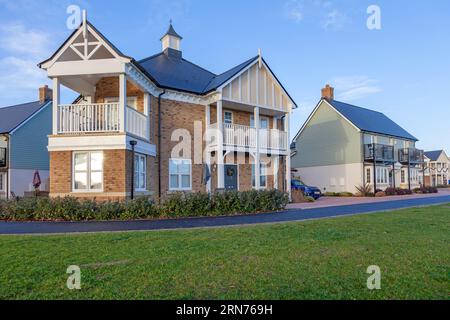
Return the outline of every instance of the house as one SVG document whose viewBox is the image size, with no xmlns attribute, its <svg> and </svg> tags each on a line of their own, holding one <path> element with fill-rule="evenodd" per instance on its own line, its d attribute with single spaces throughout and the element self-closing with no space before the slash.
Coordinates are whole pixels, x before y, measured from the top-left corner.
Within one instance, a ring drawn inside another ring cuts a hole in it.
<svg viewBox="0 0 450 320">
<path fill-rule="evenodd" d="M 417 139 L 382 113 L 341 102 L 334 100 L 334 89 L 328 85 L 322 90 L 322 98 L 297 134 L 294 139 L 295 147 L 291 162 L 297 174 L 305 183 L 320 187 L 323 191 L 336 192 L 357 192 L 356 187 L 369 184 L 375 189 L 383 190 L 389 187 L 415 188 L 419 186 L 419 178 L 422 174 L 423 152 L 415 148 Z"/>
<path fill-rule="evenodd" d="M 120 51 L 85 18 L 82 23 L 50 58 L 39 65 L 53 81 L 52 131 L 48 141 L 50 157 L 50 193 L 52 197 L 69 195 L 81 198 L 94 198 L 98 200 L 119 200 L 133 196 L 162 197 L 174 192 L 214 192 L 218 190 L 245 190 L 267 188 L 290 190 L 290 176 L 284 172 L 290 172 L 289 141 L 289 114 L 297 106 L 260 54 L 220 74 L 213 73 L 185 59 L 181 48 L 182 38 L 171 25 L 161 39 L 162 51 L 141 60 L 136 60 Z M 81 94 L 75 103 L 63 104 L 60 100 L 61 85 Z"/>
<path fill-rule="evenodd" d="M 450 165 L 450 161 L 447 155 L 444 150 L 438 150 L 434 151 L 425 151 L 425 186 L 435 186 L 448 185 L 450 177 L 449 169 Z"/>
<path fill-rule="evenodd" d="M 42 183 L 40 190 L 48 190 L 49 166 L 49 156 L 47 150 L 47 137 L 51 132 L 51 125 L 52 95 L 51 89 L 46 86 L 39 89 L 39 100 L 37 101 L 18 105 L 0 108 L 0 198 L 7 198 L 14 194 L 17 196 L 23 196 L 25 192 L 33 190 L 32 183 L 35 171 L 39 171 Z"/>
</svg>

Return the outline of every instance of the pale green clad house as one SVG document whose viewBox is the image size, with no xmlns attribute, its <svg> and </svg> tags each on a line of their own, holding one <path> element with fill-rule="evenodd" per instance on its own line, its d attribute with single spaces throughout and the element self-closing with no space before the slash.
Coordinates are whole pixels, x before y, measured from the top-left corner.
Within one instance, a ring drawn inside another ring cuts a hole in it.
<svg viewBox="0 0 450 320">
<path fill-rule="evenodd" d="M 371 185 L 372 189 L 383 190 L 389 187 L 414 188 L 419 186 L 423 175 L 422 167 L 423 159 L 423 151 L 415 148 L 417 139 L 382 113 L 348 104 L 334 100 L 334 89 L 328 85 L 322 91 L 322 97 L 318 104 L 294 138 L 291 161 L 294 177 L 301 179 L 304 183 L 318 187 L 324 192 L 357 192 L 356 187 L 367 184 Z"/>
</svg>

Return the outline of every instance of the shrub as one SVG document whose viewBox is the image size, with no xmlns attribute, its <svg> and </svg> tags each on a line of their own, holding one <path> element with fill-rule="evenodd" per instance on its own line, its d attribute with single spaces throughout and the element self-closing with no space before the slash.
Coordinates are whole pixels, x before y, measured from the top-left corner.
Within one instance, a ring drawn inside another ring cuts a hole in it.
<svg viewBox="0 0 450 320">
<path fill-rule="evenodd" d="M 61 220 L 70 221 L 152 219 L 163 217 L 178 217 L 218 215 L 225 215 L 243 213 L 254 213 L 280 210 L 285 208 L 289 200 L 287 194 L 276 190 L 267 190 L 257 191 L 253 190 L 244 192 L 227 192 L 210 195 L 206 193 L 174 193 L 158 205 L 146 198 L 141 198 L 119 202 L 97 202 L 93 200 L 84 201 L 69 197 L 51 199 L 47 198 L 24 198 L 12 200 L 0 200 L 0 220 Z"/>
<path fill-rule="evenodd" d="M 356 188 L 358 192 L 358 195 L 364 197 L 373 196 L 372 189 L 373 188 L 369 185 L 371 184 L 367 184 L 363 186 L 357 186 Z"/>
<path fill-rule="evenodd" d="M 393 196 L 397 194 L 395 189 L 391 187 L 387 187 L 389 188 L 386 188 L 385 192 L 387 196 Z"/>
<path fill-rule="evenodd" d="M 386 192 L 382 191 L 380 191 L 376 193 L 375 196 L 376 197 L 385 197 L 386 196 Z"/>
<path fill-rule="evenodd" d="M 352 197 L 354 196 L 353 193 L 347 192 L 341 192 L 340 194 L 339 192 L 339 197 Z"/>
<path fill-rule="evenodd" d="M 308 202 L 315 202 L 315 199 L 313 197 L 307 196 L 309 197 L 305 197 L 305 201 Z"/>
<path fill-rule="evenodd" d="M 423 187 L 422 185 L 422 187 L 414 189 L 413 192 L 416 193 L 423 194 L 427 194 L 438 193 L 438 188 L 436 187 Z"/>
</svg>

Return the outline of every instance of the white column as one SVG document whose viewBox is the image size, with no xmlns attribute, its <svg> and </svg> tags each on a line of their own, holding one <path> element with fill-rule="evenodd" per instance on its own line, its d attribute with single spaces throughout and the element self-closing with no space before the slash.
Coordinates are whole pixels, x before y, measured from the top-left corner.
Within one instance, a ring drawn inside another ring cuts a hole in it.
<svg viewBox="0 0 450 320">
<path fill-rule="evenodd" d="M 255 189 L 258 190 L 260 189 L 260 124 L 259 107 L 255 107 L 254 110 L 254 119 L 256 135 L 256 144 L 255 161 L 254 165 L 255 171 Z"/>
<path fill-rule="evenodd" d="M 274 189 L 279 189 L 278 181 L 279 173 L 279 156 L 277 155 L 275 155 L 273 162 L 273 169 L 274 185 Z M 278 129 L 278 119 L 279 118 L 275 117 L 273 119 L 273 129 L 276 130 Z M 276 147 L 278 148 L 282 146 L 279 146 L 279 135 L 277 131 L 276 133 Z"/>
<path fill-rule="evenodd" d="M 207 149 L 205 161 L 206 164 L 209 168 L 210 176 L 211 174 L 211 152 L 210 152 L 208 144 L 210 140 L 210 134 L 207 135 L 206 148 Z M 210 105 L 206 105 L 205 108 L 205 131 L 208 132 L 210 124 L 211 124 L 210 113 Z M 211 187 L 211 178 L 210 178 L 206 185 L 206 191 L 210 194 L 212 190 Z"/>
<path fill-rule="evenodd" d="M 58 110 L 60 102 L 60 82 L 58 77 L 54 77 L 56 78 L 53 78 L 53 93 L 52 114 L 52 131 L 53 135 L 59 134 L 58 133 L 58 120 L 59 122 L 58 115 Z"/>
<path fill-rule="evenodd" d="M 286 144 L 287 144 L 286 149 L 287 147 L 286 164 L 286 188 L 290 198 L 291 196 L 291 165 L 290 148 L 290 144 L 289 146 L 290 140 L 289 134 L 290 122 L 290 114 L 288 111 L 285 116 L 284 128 L 287 135 Z"/>
<path fill-rule="evenodd" d="M 122 132 L 126 132 L 126 111 L 127 99 L 126 94 L 127 90 L 126 75 L 124 74 L 120 74 L 119 77 L 119 123 L 120 131 Z"/>
<path fill-rule="evenodd" d="M 217 129 L 218 131 L 216 136 L 217 140 L 217 176 L 218 174 L 217 181 L 217 188 L 221 189 L 225 189 L 224 180 L 224 160 L 223 153 L 224 149 L 223 132 L 223 118 L 222 99 L 217 102 Z"/>
<path fill-rule="evenodd" d="M 146 136 L 149 142 L 150 140 L 150 117 L 151 103 L 150 94 L 147 92 L 145 92 L 144 95 L 144 113 L 147 117 L 146 126 Z"/>
</svg>

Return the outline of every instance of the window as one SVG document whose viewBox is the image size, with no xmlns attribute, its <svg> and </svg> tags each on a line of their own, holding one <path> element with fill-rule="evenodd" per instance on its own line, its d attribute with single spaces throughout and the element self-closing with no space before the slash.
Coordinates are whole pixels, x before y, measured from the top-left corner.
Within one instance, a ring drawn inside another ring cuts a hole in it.
<svg viewBox="0 0 450 320">
<path fill-rule="evenodd" d="M 169 180 L 170 190 L 191 190 L 192 186 L 192 181 L 191 177 L 192 173 L 192 167 L 190 159 L 170 159 L 169 164 Z"/>
<path fill-rule="evenodd" d="M 267 186 L 267 179 L 266 166 L 264 163 L 260 163 L 260 187 L 266 188 Z M 256 183 L 255 166 L 256 165 L 252 164 L 252 186 L 255 187 L 256 187 Z"/>
<path fill-rule="evenodd" d="M 0 191 L 5 191 L 5 186 L 6 182 L 5 175 L 4 173 L 0 173 Z"/>
<path fill-rule="evenodd" d="M 135 155 L 134 174 L 134 179 L 135 189 L 138 190 L 145 191 L 146 189 L 146 155 L 137 154 Z"/>
<path fill-rule="evenodd" d="M 366 183 L 370 184 L 371 182 L 371 172 L 370 168 L 367 168 L 366 171 Z"/>
<path fill-rule="evenodd" d="M 135 96 L 128 96 L 127 99 L 127 106 L 131 107 L 132 108 L 137 110 L 137 97 Z M 119 102 L 119 98 L 117 97 L 108 97 L 106 98 L 105 99 L 105 103 L 117 103 Z"/>
<path fill-rule="evenodd" d="M 103 152 L 75 152 L 73 159 L 73 191 L 102 191 L 103 187 Z"/>
<path fill-rule="evenodd" d="M 405 183 L 406 181 L 406 177 L 405 179 L 406 174 L 405 170 L 402 170 L 401 173 L 401 183 Z"/>
<path fill-rule="evenodd" d="M 380 184 L 388 184 L 389 182 L 389 172 L 388 168 L 384 167 L 377 167 L 376 169 L 376 173 L 377 177 L 376 178 L 376 182 Z"/>
<path fill-rule="evenodd" d="M 269 127 L 269 119 L 266 117 L 260 117 L 260 129 L 268 129 Z M 252 115 L 251 114 L 250 121 L 250 127 L 253 127 L 254 129 L 255 125 L 254 116 Z"/>
<path fill-rule="evenodd" d="M 224 114 L 224 123 L 227 124 L 233 124 L 233 113 L 230 111 L 225 111 Z"/>
</svg>

